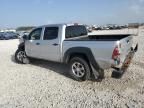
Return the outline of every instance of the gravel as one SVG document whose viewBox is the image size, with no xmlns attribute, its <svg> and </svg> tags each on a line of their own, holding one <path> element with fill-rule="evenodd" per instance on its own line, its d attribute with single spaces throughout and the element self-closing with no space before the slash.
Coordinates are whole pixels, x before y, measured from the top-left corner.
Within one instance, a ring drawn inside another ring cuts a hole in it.
<svg viewBox="0 0 144 108">
<path fill-rule="evenodd" d="M 1 40 L 0 43 L 0 108 L 16 108 L 14 107 L 23 108 L 36 108 L 34 107 L 41 108 L 144 108 L 144 43 L 144 29 L 139 29 L 139 36 L 135 36 L 134 43 L 139 42 L 139 49 L 135 56 L 131 65 L 128 70 L 121 79 L 115 79 L 110 77 L 111 73 L 110 69 L 105 71 L 105 79 L 101 82 L 95 82 L 91 81 L 79 82 L 75 81 L 68 76 L 68 70 L 65 65 L 52 62 L 44 61 L 41 60 L 37 61 L 33 61 L 31 64 L 25 65 L 15 63 L 13 59 L 13 55 L 17 48 L 18 40 Z"/>
</svg>

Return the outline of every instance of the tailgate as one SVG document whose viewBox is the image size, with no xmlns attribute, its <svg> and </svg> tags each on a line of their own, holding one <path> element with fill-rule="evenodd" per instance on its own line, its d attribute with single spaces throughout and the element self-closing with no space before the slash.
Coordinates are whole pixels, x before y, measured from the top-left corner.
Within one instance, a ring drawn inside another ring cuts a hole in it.
<svg viewBox="0 0 144 108">
<path fill-rule="evenodd" d="M 117 78 L 121 78 L 122 76 L 127 70 L 130 65 L 131 62 L 134 56 L 135 52 L 137 52 L 138 48 L 138 43 L 135 48 L 131 48 L 131 50 L 126 57 L 121 67 L 119 68 L 115 68 L 115 69 L 112 73 L 112 77 Z"/>
<path fill-rule="evenodd" d="M 121 62 L 124 62 L 125 58 L 130 51 L 133 43 L 133 37 L 131 36 L 127 36 L 129 37 L 126 37 L 120 40 L 120 54 Z"/>
</svg>

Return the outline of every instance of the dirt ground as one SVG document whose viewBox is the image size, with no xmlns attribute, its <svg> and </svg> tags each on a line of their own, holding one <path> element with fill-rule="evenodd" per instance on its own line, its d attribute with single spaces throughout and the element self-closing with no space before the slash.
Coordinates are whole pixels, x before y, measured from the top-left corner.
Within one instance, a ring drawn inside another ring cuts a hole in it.
<svg viewBox="0 0 144 108">
<path fill-rule="evenodd" d="M 65 65 L 52 62 L 44 61 L 38 60 L 40 61 L 34 61 L 30 64 L 26 65 L 18 64 L 13 61 L 13 55 L 17 48 L 18 40 L 1 40 L 0 43 L 0 108 L 16 108 L 14 107 L 23 108 L 81 108 L 144 108 L 144 29 L 140 29 L 138 36 L 134 37 L 134 43 L 139 42 L 139 49 L 135 56 L 131 65 L 128 70 L 121 79 L 115 79 L 110 77 L 110 71 L 108 70 L 105 71 L 105 79 L 101 82 L 95 82 L 91 81 L 79 82 L 75 81 L 69 77 L 68 70 Z"/>
</svg>

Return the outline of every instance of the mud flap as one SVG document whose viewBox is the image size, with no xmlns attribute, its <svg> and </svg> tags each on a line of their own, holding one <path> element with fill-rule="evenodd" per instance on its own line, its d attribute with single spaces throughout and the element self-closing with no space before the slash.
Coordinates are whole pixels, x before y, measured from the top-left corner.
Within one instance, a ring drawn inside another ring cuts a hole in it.
<svg viewBox="0 0 144 108">
<path fill-rule="evenodd" d="M 103 78 L 104 79 L 104 70 L 103 70 L 99 68 L 97 70 L 93 67 L 93 65 L 91 64 L 92 74 L 93 74 L 93 77 L 91 77 L 92 79 L 91 80 L 94 80 L 94 81 L 101 82 Z M 98 70 L 98 71 L 97 71 Z"/>
<path fill-rule="evenodd" d="M 121 68 L 115 68 L 115 69 L 112 73 L 112 77 L 115 78 L 121 78 L 123 75 L 127 70 L 131 63 L 134 56 L 135 52 L 137 52 L 138 48 L 138 43 L 134 49 L 132 47 L 131 50 L 126 57 L 127 58 L 123 61 L 125 62 L 123 63 Z"/>
</svg>

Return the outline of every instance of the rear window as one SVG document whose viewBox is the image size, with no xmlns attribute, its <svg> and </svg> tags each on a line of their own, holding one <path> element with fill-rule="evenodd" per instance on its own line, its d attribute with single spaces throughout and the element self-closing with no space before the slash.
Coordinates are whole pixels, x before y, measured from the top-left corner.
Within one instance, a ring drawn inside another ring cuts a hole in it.
<svg viewBox="0 0 144 108">
<path fill-rule="evenodd" d="M 87 35 L 87 30 L 85 26 L 69 26 L 67 27 L 66 28 L 66 38 L 71 38 L 76 37 L 83 36 Z"/>
</svg>

